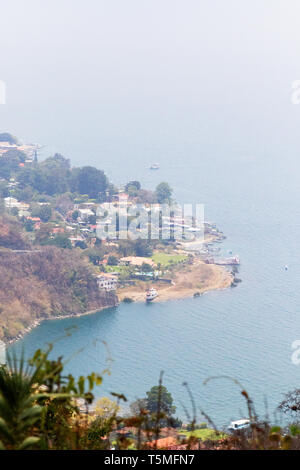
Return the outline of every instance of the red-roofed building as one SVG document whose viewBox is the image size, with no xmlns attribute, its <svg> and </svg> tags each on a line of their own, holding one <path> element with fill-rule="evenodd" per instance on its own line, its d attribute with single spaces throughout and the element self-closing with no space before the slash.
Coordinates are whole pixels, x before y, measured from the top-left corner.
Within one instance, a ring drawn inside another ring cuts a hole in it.
<svg viewBox="0 0 300 470">
<path fill-rule="evenodd" d="M 52 234 L 65 233 L 65 231 L 63 227 L 54 227 L 52 230 Z"/>
<path fill-rule="evenodd" d="M 34 222 L 41 222 L 41 219 L 38 217 L 33 217 L 29 216 L 25 218 L 28 220 L 30 220 Z"/>
</svg>

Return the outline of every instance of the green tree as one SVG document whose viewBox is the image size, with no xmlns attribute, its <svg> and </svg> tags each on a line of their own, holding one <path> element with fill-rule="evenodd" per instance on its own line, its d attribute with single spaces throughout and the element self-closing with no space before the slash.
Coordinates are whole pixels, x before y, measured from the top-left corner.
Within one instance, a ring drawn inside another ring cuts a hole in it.
<svg viewBox="0 0 300 470">
<path fill-rule="evenodd" d="M 107 263 L 109 266 L 116 266 L 118 263 L 118 258 L 116 256 L 112 255 L 111 254 L 108 258 Z"/>
<path fill-rule="evenodd" d="M 165 386 L 154 386 L 146 393 L 147 399 L 147 409 L 152 413 L 157 413 L 159 404 L 159 395 L 160 397 L 160 410 L 170 417 L 176 412 L 176 408 L 173 404 L 173 399 L 171 394 Z"/>
<path fill-rule="evenodd" d="M 40 206 L 39 204 L 35 203 L 31 205 L 31 213 L 33 217 L 38 217 L 45 223 L 49 221 L 52 215 L 52 210 L 50 206 L 51 205 L 44 205 Z"/>
<path fill-rule="evenodd" d="M 96 248 L 91 248 L 86 251 L 85 254 L 87 254 L 90 261 L 91 262 L 95 265 L 97 265 L 103 260 L 104 252 L 102 248 L 100 247 Z"/>
<path fill-rule="evenodd" d="M 5 132 L 0 134 L 0 142 L 7 142 L 11 144 L 11 145 L 18 144 L 18 139 L 9 133 Z"/>
<path fill-rule="evenodd" d="M 88 216 L 88 223 L 91 225 L 96 225 L 97 223 L 97 219 L 96 215 L 92 215 Z"/>
<path fill-rule="evenodd" d="M 134 242 L 134 249 L 136 256 L 144 257 L 148 257 L 152 256 L 153 252 L 153 250 L 149 242 L 146 240 L 140 238 L 135 241 Z"/>
<path fill-rule="evenodd" d="M 103 171 L 102 171 L 90 166 L 83 167 L 73 170 L 72 175 L 72 185 L 73 191 L 76 191 L 83 195 L 87 194 L 91 198 L 98 198 L 100 193 L 104 193 L 108 187 L 108 180 Z"/>
<path fill-rule="evenodd" d="M 49 240 L 48 243 L 48 244 L 56 246 L 60 248 L 64 248 L 71 249 L 72 247 L 71 241 L 69 240 L 68 235 L 69 234 L 59 233 L 54 237 L 55 238 Z"/>
<path fill-rule="evenodd" d="M 34 195 L 34 191 L 32 187 L 28 186 L 27 186 L 23 188 L 18 188 L 14 190 L 13 195 L 13 197 L 15 197 L 19 200 L 24 202 L 28 202 L 30 203 L 33 199 Z"/>
<path fill-rule="evenodd" d="M 79 212 L 80 211 L 77 210 L 73 211 L 72 215 L 72 219 L 75 221 L 77 221 L 77 220 L 79 216 Z"/>
<path fill-rule="evenodd" d="M 10 214 L 13 216 L 17 217 L 19 212 L 19 211 L 16 207 L 12 207 L 14 208 L 10 209 Z"/>
<path fill-rule="evenodd" d="M 162 204 L 163 203 L 170 203 L 173 190 L 170 187 L 167 182 L 161 182 L 156 188 L 156 194 L 158 203 Z"/>
<path fill-rule="evenodd" d="M 125 188 L 125 192 L 131 196 L 133 197 L 137 196 L 140 189 L 141 189 L 141 185 L 139 181 L 130 181 L 130 182 L 126 184 Z"/>
<path fill-rule="evenodd" d="M 35 222 L 29 219 L 26 219 L 25 224 L 24 222 L 24 227 L 27 232 L 32 232 L 34 229 Z"/>
<path fill-rule="evenodd" d="M 145 273 L 149 273 L 153 271 L 153 269 L 151 265 L 147 263 L 143 263 L 141 267 L 141 271 Z"/>
<path fill-rule="evenodd" d="M 85 241 L 81 240 L 79 240 L 75 242 L 75 247 L 78 248 L 79 248 L 83 250 L 87 249 L 87 245 Z"/>
<path fill-rule="evenodd" d="M 15 149 L 13 149 L 4 153 L 0 159 L 0 177 L 2 177 L 6 179 L 9 179 L 12 175 L 12 174 L 20 169 L 19 164 L 24 162 L 26 158 L 26 157 L 25 153 Z"/>
<path fill-rule="evenodd" d="M 133 187 L 137 190 L 140 190 L 141 188 L 141 183 L 139 181 L 133 180 L 126 184 L 125 189 L 126 193 L 128 189 L 128 188 Z"/>
<path fill-rule="evenodd" d="M 41 221 L 45 223 L 49 221 L 52 215 L 52 211 L 50 206 L 48 205 L 44 205 L 40 207 L 39 213 L 38 217 L 40 217 Z"/>
<path fill-rule="evenodd" d="M 69 160 L 59 154 L 55 154 L 54 156 L 47 158 L 44 162 L 36 163 L 34 166 L 26 167 L 20 170 L 18 174 L 18 178 L 21 188 L 28 186 L 31 187 L 40 193 L 44 193 L 49 195 L 62 194 L 68 192 L 70 188 L 71 173 Z"/>
<path fill-rule="evenodd" d="M 118 243 L 118 250 L 120 254 L 124 257 L 130 256 L 130 255 L 134 254 L 134 248 L 133 241 L 123 239 L 125 240 L 119 240 Z"/>
</svg>

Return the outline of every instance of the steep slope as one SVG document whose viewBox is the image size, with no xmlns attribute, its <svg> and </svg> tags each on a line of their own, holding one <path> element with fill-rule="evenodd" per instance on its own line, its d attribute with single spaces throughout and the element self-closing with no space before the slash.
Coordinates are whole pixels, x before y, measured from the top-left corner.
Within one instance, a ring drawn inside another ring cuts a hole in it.
<svg viewBox="0 0 300 470">
<path fill-rule="evenodd" d="M 89 265 L 74 251 L 64 250 L 53 247 L 46 247 L 37 252 L 21 253 L 16 253 L 9 251 L 0 251 L 0 339 L 8 341 L 23 333 L 25 329 L 38 321 L 56 316 L 63 316 L 116 305 L 118 300 L 115 294 L 99 291 L 97 284 Z"/>
</svg>

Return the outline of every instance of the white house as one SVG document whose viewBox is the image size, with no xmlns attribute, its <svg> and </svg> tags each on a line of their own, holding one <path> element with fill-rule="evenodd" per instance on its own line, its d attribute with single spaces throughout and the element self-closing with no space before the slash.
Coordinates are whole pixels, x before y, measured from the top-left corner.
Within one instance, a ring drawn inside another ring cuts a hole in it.
<svg viewBox="0 0 300 470">
<path fill-rule="evenodd" d="M 99 289 L 109 291 L 116 290 L 117 286 L 117 278 L 114 276 L 103 273 L 97 277 L 97 282 Z"/>
<path fill-rule="evenodd" d="M 6 347 L 5 343 L 0 340 L 0 366 L 6 364 Z"/>
<path fill-rule="evenodd" d="M 4 198 L 5 206 L 8 208 L 20 208 L 20 204 L 21 204 L 16 198 L 10 197 L 6 197 Z"/>
</svg>

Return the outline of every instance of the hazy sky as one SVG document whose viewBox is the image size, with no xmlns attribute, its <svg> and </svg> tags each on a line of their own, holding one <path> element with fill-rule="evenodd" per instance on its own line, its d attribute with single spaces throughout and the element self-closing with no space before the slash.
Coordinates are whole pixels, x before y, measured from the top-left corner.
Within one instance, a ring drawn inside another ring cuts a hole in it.
<svg viewBox="0 0 300 470">
<path fill-rule="evenodd" d="M 0 78 L 7 81 L 10 98 L 39 93 L 68 95 L 68 87 L 73 100 L 75 91 L 79 99 L 90 92 L 86 83 L 99 81 L 99 95 L 113 92 L 120 98 L 128 93 L 147 93 L 151 95 L 176 92 L 184 95 L 197 90 L 197 82 L 206 78 L 214 84 L 251 73 L 253 80 L 265 66 L 273 67 L 274 72 L 300 72 L 300 26 L 300 4 L 298 0 L 186 0 L 105 0 L 50 0 L 13 0 L 9 2 L 1 0 L 0 52 L 1 60 Z M 52 87 L 48 87 L 51 76 Z"/>
<path fill-rule="evenodd" d="M 72 81 L 74 89 L 81 93 L 89 91 L 80 88 L 81 82 L 100 80 L 104 92 L 117 84 L 119 95 L 127 87 L 157 93 L 168 90 L 186 92 L 190 81 L 194 84 L 204 74 L 213 80 L 212 71 L 220 79 L 245 67 L 249 73 L 256 66 L 263 66 L 264 62 L 293 69 L 298 72 L 299 64 L 300 29 L 299 25 L 300 5 L 298 0 L 162 0 L 54 0 L 50 1 L 34 0 L 13 0 L 9 2 L 2 0 L 0 38 L 1 74 L 8 82 L 13 79 L 12 86 L 16 86 L 16 75 L 25 80 L 50 74 L 54 85 L 64 86 L 66 81 Z M 120 87 L 122 78 L 124 88 Z"/>
<path fill-rule="evenodd" d="M 134 129 L 137 134 L 152 126 L 156 135 L 167 121 L 166 132 L 177 134 L 170 123 L 180 116 L 186 115 L 185 124 L 190 125 L 188 115 L 193 116 L 195 122 L 202 116 L 202 131 L 212 122 L 225 134 L 235 134 L 234 125 L 244 119 L 250 136 L 257 134 L 263 122 L 266 134 L 278 134 L 278 130 L 294 135 L 299 123 L 300 110 L 290 105 L 290 89 L 292 81 L 300 78 L 300 1 L 295 0 L 78 0 L 1 0 L 0 47 L 0 79 L 7 83 L 7 105 L 0 107 L 0 128 L 10 129 L 22 136 L 34 139 L 56 140 L 63 123 L 68 120 L 75 129 L 90 129 L 92 120 L 98 120 L 104 135 L 113 135 L 121 126 L 129 141 Z M 50 130 L 52 121 L 62 119 L 59 128 Z M 65 129 L 65 141 L 72 138 Z M 267 123 L 272 120 L 270 129 Z"/>
</svg>

